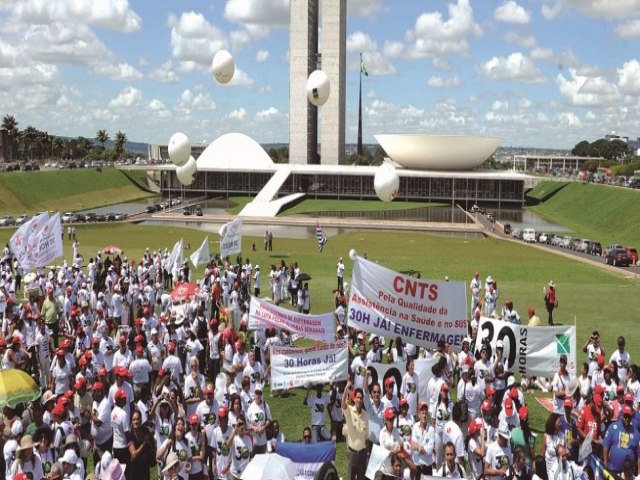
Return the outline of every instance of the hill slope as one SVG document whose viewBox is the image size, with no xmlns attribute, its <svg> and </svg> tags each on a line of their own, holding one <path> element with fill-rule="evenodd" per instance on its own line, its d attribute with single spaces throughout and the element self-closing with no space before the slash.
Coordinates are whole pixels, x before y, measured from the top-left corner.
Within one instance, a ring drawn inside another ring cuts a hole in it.
<svg viewBox="0 0 640 480">
<path fill-rule="evenodd" d="M 91 169 L 68 170 L 29 172 L 8 172 L 0 174 L 0 213 L 18 214 L 23 212 L 32 213 L 36 211 L 53 209 L 62 210 L 77 210 L 125 202 L 149 196 L 148 192 L 142 190 L 126 175 L 119 170 L 110 168 L 99 171 Z"/>
</svg>

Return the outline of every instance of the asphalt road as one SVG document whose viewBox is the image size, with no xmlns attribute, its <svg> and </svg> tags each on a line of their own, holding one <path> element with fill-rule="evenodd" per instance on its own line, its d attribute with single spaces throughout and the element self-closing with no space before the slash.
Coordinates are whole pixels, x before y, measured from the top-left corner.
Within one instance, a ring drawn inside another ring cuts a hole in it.
<svg viewBox="0 0 640 480">
<path fill-rule="evenodd" d="M 467 214 L 484 228 L 489 234 L 499 238 L 525 244 L 571 258 L 576 258 L 588 263 L 596 264 L 604 268 L 616 271 L 621 271 L 630 276 L 637 276 L 640 272 L 640 268 L 636 265 L 632 265 L 628 267 L 623 267 L 608 265 L 605 262 L 605 257 L 591 255 L 564 248 L 543 243 L 527 243 L 522 240 L 513 238 L 511 235 L 504 235 L 501 222 L 495 222 L 495 229 L 492 228 L 492 223 L 487 219 L 485 215 L 479 214 Z"/>
</svg>

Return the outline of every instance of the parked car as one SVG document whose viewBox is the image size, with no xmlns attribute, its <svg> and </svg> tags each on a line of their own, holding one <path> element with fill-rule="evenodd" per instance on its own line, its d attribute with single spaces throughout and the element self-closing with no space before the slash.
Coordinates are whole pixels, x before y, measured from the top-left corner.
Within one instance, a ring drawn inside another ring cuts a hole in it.
<svg viewBox="0 0 640 480">
<path fill-rule="evenodd" d="M 563 237 L 560 243 L 560 246 L 563 248 L 570 248 L 572 240 L 572 237 L 568 236 L 564 236 L 566 237 Z"/>
<path fill-rule="evenodd" d="M 199 206 L 195 208 L 195 212 L 196 216 L 203 216 L 203 212 L 201 206 L 200 208 Z"/>
<path fill-rule="evenodd" d="M 626 249 L 627 255 L 631 264 L 634 265 L 638 262 L 638 252 L 636 248 L 631 246 L 627 246 Z"/>
<path fill-rule="evenodd" d="M 576 248 L 576 251 L 583 253 L 588 253 L 588 251 L 591 241 L 588 239 L 582 239 L 578 244 Z"/>
<path fill-rule="evenodd" d="M 616 249 L 623 249 L 626 251 L 625 247 L 623 246 L 624 245 L 612 243 L 614 244 L 610 244 L 605 250 L 605 255 L 608 255 L 609 251 Z"/>
<path fill-rule="evenodd" d="M 510 235 L 512 231 L 512 227 L 509 223 L 505 223 L 507 224 L 504 224 L 504 228 L 503 228 L 505 236 L 506 235 Z"/>
<path fill-rule="evenodd" d="M 15 224 L 17 225 L 21 225 L 28 221 L 31 217 L 29 215 L 23 214 L 21 215 L 15 219 Z"/>
<path fill-rule="evenodd" d="M 513 228 L 512 233 L 512 237 L 515 239 L 522 239 L 522 231 L 518 228 Z"/>
<path fill-rule="evenodd" d="M 145 212 L 148 213 L 152 213 L 156 212 L 156 206 L 154 205 L 150 205 L 146 207 Z"/>
<path fill-rule="evenodd" d="M 629 266 L 629 258 L 627 254 L 626 248 L 622 247 L 620 248 L 613 248 L 607 251 L 605 259 L 605 263 L 610 264 L 614 266 Z"/>
<path fill-rule="evenodd" d="M 523 230 L 522 237 L 523 241 L 527 242 L 528 243 L 535 243 L 536 241 L 536 234 L 535 229 L 530 228 L 526 228 Z"/>
<path fill-rule="evenodd" d="M 78 222 L 86 222 L 86 215 L 82 213 L 78 213 L 76 214 L 75 215 L 75 221 Z"/>
<path fill-rule="evenodd" d="M 183 210 L 183 215 L 187 216 L 192 214 L 190 213 L 192 213 L 189 207 L 185 207 Z"/>
<path fill-rule="evenodd" d="M 93 212 L 89 212 L 85 214 L 85 221 L 88 222 L 96 222 L 97 220 L 97 214 Z"/>
<path fill-rule="evenodd" d="M 69 223 L 75 220 L 75 216 L 73 212 L 67 212 L 62 215 L 61 220 L 64 223 Z"/>
<path fill-rule="evenodd" d="M 592 255 L 602 256 L 602 247 L 601 243 L 596 241 L 592 241 L 589 246 L 588 253 Z"/>
<path fill-rule="evenodd" d="M 115 216 L 114 220 L 119 221 L 126 220 L 128 217 L 128 215 L 124 213 L 120 212 L 119 212 L 115 214 Z"/>
<path fill-rule="evenodd" d="M 549 238 L 545 232 L 543 232 L 539 235 L 538 239 L 538 243 L 545 243 L 545 244 L 549 243 Z"/>
<path fill-rule="evenodd" d="M 15 224 L 15 219 L 13 216 L 9 215 L 6 216 L 0 219 L 0 226 L 10 226 Z"/>
</svg>

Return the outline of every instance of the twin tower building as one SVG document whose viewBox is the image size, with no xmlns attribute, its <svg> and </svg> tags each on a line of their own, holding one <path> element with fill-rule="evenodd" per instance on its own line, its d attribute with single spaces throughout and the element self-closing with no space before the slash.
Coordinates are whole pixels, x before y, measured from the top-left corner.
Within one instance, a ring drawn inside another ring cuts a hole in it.
<svg viewBox="0 0 640 480">
<path fill-rule="evenodd" d="M 346 79 L 346 24 L 347 0 L 290 0 L 290 61 L 289 126 L 289 164 L 314 164 L 333 165 L 344 164 L 345 154 L 345 101 Z M 315 70 L 321 70 L 326 73 L 330 81 L 330 95 L 323 107 L 317 107 L 308 102 L 306 85 L 308 77 Z"/>
</svg>

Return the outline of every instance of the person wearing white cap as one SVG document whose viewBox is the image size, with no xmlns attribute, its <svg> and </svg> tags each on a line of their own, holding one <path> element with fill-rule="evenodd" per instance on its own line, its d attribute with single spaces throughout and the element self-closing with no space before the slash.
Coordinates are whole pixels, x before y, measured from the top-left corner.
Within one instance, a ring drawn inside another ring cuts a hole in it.
<svg viewBox="0 0 640 480">
<path fill-rule="evenodd" d="M 83 480 L 83 478 L 78 471 L 76 464 L 78 461 L 78 457 L 76 453 L 73 449 L 68 449 L 64 451 L 64 455 L 60 458 L 60 462 L 62 463 L 64 475 L 65 480 Z"/>
<path fill-rule="evenodd" d="M 457 401 L 460 402 L 464 399 L 467 403 L 468 417 L 463 423 L 469 422 L 478 417 L 483 397 L 483 393 L 477 384 L 474 370 L 470 367 L 469 363 L 465 362 L 460 366 L 461 376 L 457 386 Z"/>
<path fill-rule="evenodd" d="M 496 440 L 489 444 L 484 458 L 484 472 L 486 480 L 503 480 L 512 462 L 512 453 L 510 443 L 511 434 L 506 422 L 501 422 L 498 428 Z"/>
<path fill-rule="evenodd" d="M 15 419 L 11 425 L 11 437 L 4 445 L 3 450 L 3 454 L 5 462 L 6 474 L 8 478 L 10 468 L 16 452 L 19 446 L 24 430 L 23 425 L 21 420 Z"/>
</svg>

